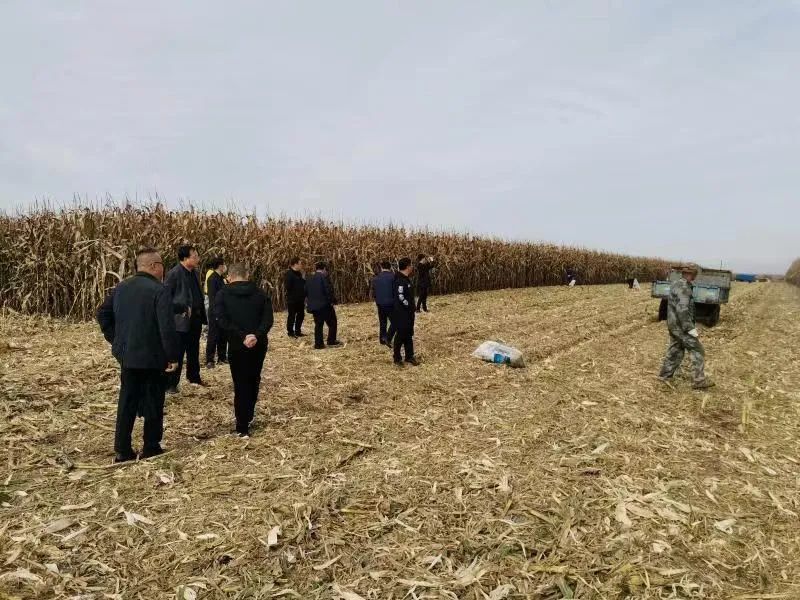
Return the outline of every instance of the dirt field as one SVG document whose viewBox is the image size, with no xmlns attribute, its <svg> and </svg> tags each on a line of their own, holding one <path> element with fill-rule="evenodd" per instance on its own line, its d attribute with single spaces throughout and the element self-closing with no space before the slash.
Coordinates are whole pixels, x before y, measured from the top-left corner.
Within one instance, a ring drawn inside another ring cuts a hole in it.
<svg viewBox="0 0 800 600">
<path fill-rule="evenodd" d="M 485 599 L 522 598 L 800 598 L 800 290 L 783 284 L 738 285 L 718 327 L 700 332 L 708 353 L 708 371 L 719 385 L 709 393 L 692 392 L 685 375 L 670 388 L 655 378 L 666 344 L 665 324 L 655 322 L 656 301 L 621 286 L 529 289 L 432 298 L 432 313 L 418 319 L 417 338 L 422 367 L 394 369 L 387 350 L 378 346 L 373 306 L 341 306 L 340 320 L 345 349 L 317 352 L 283 335 L 282 314 L 271 338 L 254 436 L 246 442 L 233 437 L 230 374 L 221 368 L 203 373 L 213 389 L 189 389 L 167 403 L 165 457 L 119 467 L 110 467 L 118 371 L 97 327 L 8 315 L 0 320 L 1 405 L 0 588 L 10 598 L 136 599 L 197 598 Z M 500 338 L 524 350 L 530 366 L 519 371 L 483 363 L 468 356 L 481 340 Z"/>
</svg>

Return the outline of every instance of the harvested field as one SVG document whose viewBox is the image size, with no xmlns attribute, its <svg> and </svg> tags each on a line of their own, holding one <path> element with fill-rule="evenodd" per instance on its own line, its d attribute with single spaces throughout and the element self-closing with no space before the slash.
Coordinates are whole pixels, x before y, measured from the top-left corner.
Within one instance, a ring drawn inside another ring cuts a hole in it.
<svg viewBox="0 0 800 600">
<path fill-rule="evenodd" d="M 656 301 L 621 286 L 522 289 L 432 298 L 432 314 L 419 318 L 417 338 L 423 366 L 397 371 L 377 342 L 372 305 L 343 306 L 339 314 L 345 349 L 313 353 L 307 344 L 286 339 L 280 320 L 271 338 L 254 438 L 246 442 L 233 437 L 229 373 L 220 369 L 205 373 L 218 389 L 188 389 L 167 403 L 165 457 L 115 468 L 110 464 L 118 371 L 96 326 L 8 314 L 0 320 L 3 474 L 0 532 L 0 587 L 10 598 L 153 599 L 172 598 L 435 599 L 799 598 L 800 590 L 800 289 L 784 284 L 737 286 L 717 328 L 701 331 L 708 353 L 708 371 L 719 385 L 709 393 L 692 393 L 687 376 L 669 388 L 654 378 L 667 343 L 664 324 L 655 321 Z M 498 337 L 524 350 L 530 365 L 518 371 L 482 363 L 468 356 L 480 341 Z"/>
</svg>

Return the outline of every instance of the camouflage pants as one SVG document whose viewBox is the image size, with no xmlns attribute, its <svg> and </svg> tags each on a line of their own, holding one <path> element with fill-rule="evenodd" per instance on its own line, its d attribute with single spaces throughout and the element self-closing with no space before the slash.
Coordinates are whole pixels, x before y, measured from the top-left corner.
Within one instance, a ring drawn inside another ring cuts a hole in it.
<svg viewBox="0 0 800 600">
<path fill-rule="evenodd" d="M 685 351 L 689 353 L 693 371 L 693 379 L 695 383 L 701 382 L 705 379 L 704 368 L 704 347 L 698 339 L 682 332 L 675 332 L 669 331 L 670 341 L 664 361 L 661 369 L 660 376 L 667 378 L 672 377 L 682 362 L 684 357 Z"/>
</svg>

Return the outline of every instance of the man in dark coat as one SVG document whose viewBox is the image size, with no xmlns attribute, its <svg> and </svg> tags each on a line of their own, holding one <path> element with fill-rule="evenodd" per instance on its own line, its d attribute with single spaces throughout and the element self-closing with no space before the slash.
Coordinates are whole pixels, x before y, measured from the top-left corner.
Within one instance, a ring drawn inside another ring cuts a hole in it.
<svg viewBox="0 0 800 600">
<path fill-rule="evenodd" d="M 264 291 L 248 280 L 249 272 L 243 264 L 236 264 L 231 266 L 229 273 L 229 284 L 218 293 L 213 315 L 226 334 L 229 342 L 229 362 L 234 388 L 234 408 L 236 423 L 236 433 L 243 438 L 249 437 L 249 429 L 253 419 L 255 407 L 258 397 L 262 369 L 268 347 L 268 333 L 273 324 L 273 310 L 271 300 Z"/>
<path fill-rule="evenodd" d="M 413 271 L 413 266 L 410 258 L 402 258 L 398 264 L 398 271 L 395 277 L 393 286 L 394 300 L 394 309 L 392 319 L 392 326 L 395 331 L 393 343 L 394 363 L 398 366 L 403 366 L 403 358 L 401 354 L 401 347 L 405 352 L 405 363 L 416 366 L 419 364 L 414 355 L 414 347 L 413 342 L 415 319 L 414 288 L 410 278 Z"/>
<path fill-rule="evenodd" d="M 427 257 L 423 254 L 419 254 L 417 260 L 417 273 L 418 291 L 419 295 L 416 307 L 416 312 L 419 312 L 423 310 L 428 313 L 427 300 L 432 283 L 431 278 L 431 271 L 437 266 L 433 257 Z"/>
<path fill-rule="evenodd" d="M 203 326 L 207 321 L 200 280 L 196 270 L 199 263 L 199 254 L 192 245 L 181 245 L 177 251 L 179 263 L 168 272 L 164 283 L 172 294 L 176 329 L 179 334 L 181 345 L 177 369 L 168 379 L 167 393 L 172 394 L 177 393 L 184 357 L 186 357 L 186 374 L 188 382 L 198 385 L 204 385 L 200 376 L 200 340 Z"/>
<path fill-rule="evenodd" d="M 136 274 L 120 283 L 111 292 L 99 308 L 96 317 L 106 340 L 112 344 L 112 353 L 121 365 L 121 384 L 119 393 L 115 437 L 115 463 L 136 459 L 131 438 L 137 413 L 144 417 L 144 422 L 142 459 L 163 453 L 160 443 L 163 435 L 163 413 L 165 397 L 165 373 L 176 370 L 179 351 L 179 341 L 175 326 L 171 294 L 161 283 L 164 272 L 162 259 L 156 250 L 149 248 L 138 251 L 136 258 Z"/>
<path fill-rule="evenodd" d="M 381 344 L 391 345 L 391 337 L 387 330 L 387 324 L 391 317 L 394 307 L 393 286 L 395 275 L 391 268 L 391 264 L 387 259 L 380 263 L 381 270 L 373 279 L 372 285 L 374 297 L 377 308 L 379 323 L 379 339 Z"/>
<path fill-rule="evenodd" d="M 315 323 L 315 349 L 325 349 L 323 338 L 323 326 L 327 325 L 328 329 L 327 346 L 342 346 L 337 337 L 337 318 L 335 309 L 336 299 L 328 274 L 327 264 L 319 261 L 315 266 L 315 273 L 308 280 L 306 286 L 308 311 L 313 315 Z"/>
<path fill-rule="evenodd" d="M 303 273 L 303 263 L 301 259 L 295 257 L 290 260 L 289 268 L 285 274 L 284 287 L 286 296 L 287 308 L 287 330 L 288 336 L 293 338 L 305 336 L 302 332 L 302 324 L 304 320 L 306 291 L 305 287 L 306 283 Z"/>
<path fill-rule="evenodd" d="M 216 295 L 225 285 L 224 275 L 226 271 L 226 266 L 223 257 L 218 257 L 211 260 L 208 265 L 211 272 L 206 279 L 206 293 L 208 300 L 208 322 L 206 352 L 206 368 L 215 368 L 215 357 L 220 364 L 225 364 L 227 360 L 227 341 L 225 336 L 221 331 L 216 321 L 213 317 L 213 305 Z"/>
</svg>

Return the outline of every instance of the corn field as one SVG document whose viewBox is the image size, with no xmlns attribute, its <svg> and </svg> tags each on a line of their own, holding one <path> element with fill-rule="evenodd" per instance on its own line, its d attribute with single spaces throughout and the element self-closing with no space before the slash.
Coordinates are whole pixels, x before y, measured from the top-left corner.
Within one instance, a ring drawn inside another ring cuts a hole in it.
<svg viewBox="0 0 800 600">
<path fill-rule="evenodd" d="M 575 268 L 580 284 L 618 283 L 632 276 L 648 282 L 668 265 L 663 261 L 539 243 L 518 243 L 457 233 L 413 231 L 400 227 L 360 227 L 317 220 L 265 219 L 229 212 L 172 211 L 156 204 L 142 207 L 124 206 L 54 210 L 45 207 L 17 215 L 0 215 L 0 305 L 25 313 L 40 313 L 83 320 L 91 318 L 108 289 L 133 272 L 136 248 L 152 245 L 161 251 L 167 269 L 176 263 L 176 247 L 185 241 L 196 245 L 203 261 L 220 254 L 229 262 L 245 262 L 251 267 L 254 280 L 271 293 L 276 309 L 283 308 L 283 276 L 289 259 L 296 255 L 304 259 L 309 270 L 317 260 L 329 261 L 332 280 L 340 302 L 357 302 L 369 299 L 369 282 L 379 261 L 424 253 L 437 257 L 433 288 L 435 294 L 557 284 L 562 283 L 565 268 Z"/>
<path fill-rule="evenodd" d="M 785 277 L 787 281 L 795 285 L 800 286 L 800 259 L 797 259 L 792 263 L 787 272 Z"/>
</svg>

